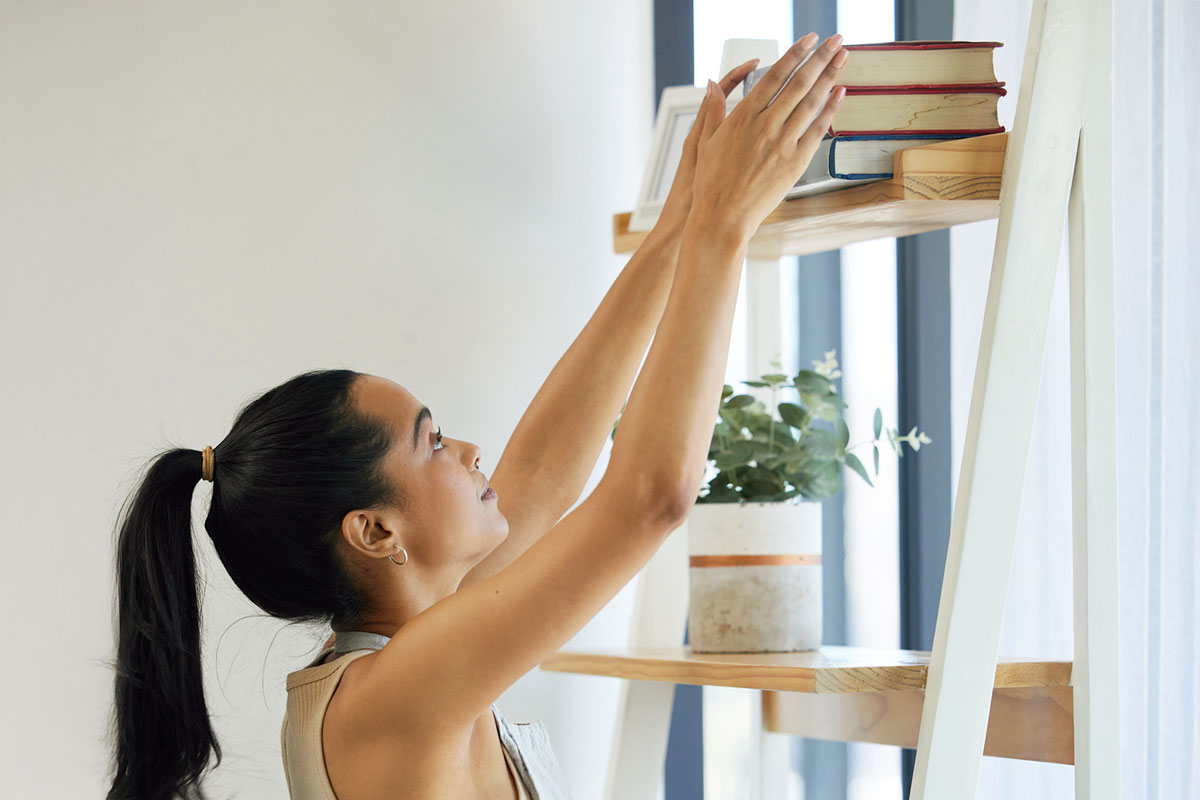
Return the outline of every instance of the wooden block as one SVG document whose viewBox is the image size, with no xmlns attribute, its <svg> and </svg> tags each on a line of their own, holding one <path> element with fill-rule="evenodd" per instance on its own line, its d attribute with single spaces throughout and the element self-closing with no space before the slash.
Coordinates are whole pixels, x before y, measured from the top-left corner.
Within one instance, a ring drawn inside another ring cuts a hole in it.
<svg viewBox="0 0 1200 800">
<path fill-rule="evenodd" d="M 893 155 L 894 181 L 903 186 L 905 199 L 962 200 L 967 199 L 998 199 L 1008 136 L 1002 133 L 967 139 L 945 141 L 899 151 Z"/>
</svg>

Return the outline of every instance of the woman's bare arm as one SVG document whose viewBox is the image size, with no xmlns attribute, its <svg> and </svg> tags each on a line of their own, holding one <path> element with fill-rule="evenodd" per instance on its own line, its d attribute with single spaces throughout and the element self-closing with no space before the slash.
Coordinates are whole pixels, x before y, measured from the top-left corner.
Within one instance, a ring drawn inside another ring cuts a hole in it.
<svg viewBox="0 0 1200 800">
<path fill-rule="evenodd" d="M 808 37 L 791 48 L 725 121 L 724 107 L 711 90 L 700 113 L 714 115 L 709 136 L 700 142 L 696 176 L 696 203 L 685 226 L 676 274 L 656 336 L 627 405 L 607 471 L 596 490 L 510 566 L 448 596 L 405 624 L 361 673 L 371 703 L 359 710 L 363 724 L 396 740 L 457 739 L 506 688 L 564 644 L 631 579 L 690 510 L 701 479 L 719 401 L 740 274 L 749 236 L 803 171 L 834 115 L 841 92 L 829 94 L 835 80 L 844 50 L 818 51 L 795 75 L 771 105 L 767 103 L 809 51 Z"/>
<path fill-rule="evenodd" d="M 704 126 L 697 124 L 688 135 L 672 187 L 656 225 L 631 258 L 576 339 L 555 366 L 523 415 L 490 477 L 490 485 L 497 490 L 499 508 L 509 522 L 509 537 L 466 575 L 459 588 L 494 574 L 511 563 L 552 527 L 579 498 L 597 460 L 662 315 L 674 276 L 683 229 L 690 209 L 697 142 Z M 731 70 L 718 85 L 725 98 L 757 63 L 756 59 Z"/>
</svg>

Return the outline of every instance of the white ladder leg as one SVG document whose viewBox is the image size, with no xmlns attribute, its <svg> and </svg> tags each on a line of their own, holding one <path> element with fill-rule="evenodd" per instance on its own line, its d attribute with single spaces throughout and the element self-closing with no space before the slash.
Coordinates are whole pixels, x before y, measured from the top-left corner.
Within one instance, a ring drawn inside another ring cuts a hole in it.
<svg viewBox="0 0 1200 800">
<path fill-rule="evenodd" d="M 795 296 L 786 296 L 782 290 L 785 278 L 779 259 L 751 259 L 746 262 L 747 278 L 748 368 L 750 372 L 745 378 L 757 379 L 760 375 L 779 372 L 795 375 L 796 365 L 785 362 L 784 352 L 795 349 L 784 347 L 784 337 L 795 340 L 798 336 L 794 314 L 785 314 L 782 303 L 799 303 Z M 751 762 L 755 767 L 747 777 L 749 799 L 754 800 L 780 800 L 785 797 L 790 767 L 790 737 L 767 731 L 763 723 L 761 691 L 748 704 L 752 725 Z M 768 402 L 770 392 L 762 389 L 759 396 Z M 744 386 L 735 386 L 735 392 L 751 391 Z M 780 368 L 770 364 L 776 358 L 780 358 Z"/>
<path fill-rule="evenodd" d="M 1116 367 L 1115 342 L 1112 68 L 1112 0 L 1099 0 L 1093 8 L 1094 25 L 1090 40 L 1091 61 L 1085 111 L 1069 207 L 1070 268 L 1074 622 L 1074 664 L 1072 674 L 1074 717 L 1075 797 L 1108 800 L 1120 797 L 1119 650 Z"/>
<path fill-rule="evenodd" d="M 637 680 L 622 682 L 614 739 L 605 794 L 606 800 L 659 800 L 663 793 L 664 767 L 676 684 Z M 681 644 L 687 612 L 687 537 L 686 524 L 670 534 L 639 576 L 630 642 L 631 646 L 677 646 Z"/>
<path fill-rule="evenodd" d="M 932 654 L 925 695 L 911 796 L 916 800 L 962 800 L 975 795 L 990 706 L 1021 497 L 1043 360 L 1054 274 L 1062 236 L 1081 120 L 1085 69 L 1081 55 L 1088 48 L 1086 18 L 1091 11 L 1082 0 L 1041 0 L 1034 7 L 1016 116 L 1003 175 L 999 224 Z"/>
</svg>

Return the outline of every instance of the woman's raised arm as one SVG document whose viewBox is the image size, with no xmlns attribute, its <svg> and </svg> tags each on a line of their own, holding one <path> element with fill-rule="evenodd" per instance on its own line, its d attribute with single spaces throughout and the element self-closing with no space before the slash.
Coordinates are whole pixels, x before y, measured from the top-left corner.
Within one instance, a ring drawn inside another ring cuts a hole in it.
<svg viewBox="0 0 1200 800">
<path fill-rule="evenodd" d="M 686 139 L 672 186 L 657 223 L 619 275 L 579 335 L 556 364 L 517 425 L 489 479 L 498 492 L 498 507 L 509 522 L 509 537 L 466 575 L 459 588 L 494 574 L 517 558 L 551 528 L 580 497 L 628 391 L 665 307 L 692 198 L 697 145 L 703 126 L 698 120 Z M 717 86 L 725 98 L 758 63 L 754 59 L 731 70 Z"/>
<path fill-rule="evenodd" d="M 791 47 L 748 96 L 724 120 L 724 105 L 713 83 L 700 112 L 706 119 L 698 151 L 694 202 L 683 234 L 676 274 L 656 336 L 622 418 L 607 471 L 595 491 L 506 569 L 457 591 L 404 624 L 360 678 L 369 685 L 361 722 L 415 747 L 406 731 L 420 731 L 420 739 L 458 736 L 514 682 L 564 644 L 631 579 L 690 510 L 701 482 L 719 402 L 742 263 L 750 235 L 804 170 L 835 113 L 842 91 L 830 93 L 845 57 L 839 38 L 813 53 L 814 34 Z M 792 75 L 808 53 L 813 56 Z"/>
</svg>

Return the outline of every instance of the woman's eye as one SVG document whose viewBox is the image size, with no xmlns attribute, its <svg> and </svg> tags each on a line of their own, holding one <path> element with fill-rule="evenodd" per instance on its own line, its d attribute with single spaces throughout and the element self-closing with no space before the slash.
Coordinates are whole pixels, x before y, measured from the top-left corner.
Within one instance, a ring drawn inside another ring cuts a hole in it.
<svg viewBox="0 0 1200 800">
<path fill-rule="evenodd" d="M 440 449 L 444 449 L 444 445 L 442 443 L 442 435 L 440 427 L 439 428 L 436 435 L 436 443 L 434 448 L 434 452 Z"/>
</svg>

